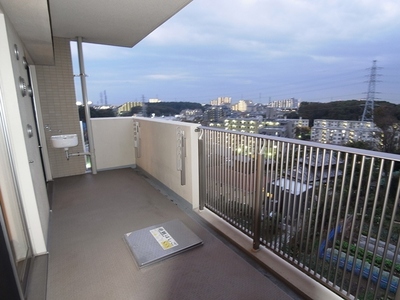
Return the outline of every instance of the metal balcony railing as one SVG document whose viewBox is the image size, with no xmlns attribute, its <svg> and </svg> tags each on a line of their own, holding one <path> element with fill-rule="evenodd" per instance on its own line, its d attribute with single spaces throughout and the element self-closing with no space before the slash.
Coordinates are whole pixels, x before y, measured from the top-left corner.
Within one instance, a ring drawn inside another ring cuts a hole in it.
<svg viewBox="0 0 400 300">
<path fill-rule="evenodd" d="M 253 248 L 257 249 L 260 245 L 267 248 L 334 292 L 347 299 L 395 299 L 398 287 L 400 272 L 399 238 L 400 230 L 400 217 L 398 212 L 400 187 L 399 182 L 400 156 L 352 148 L 267 136 L 247 134 L 200 127 L 201 132 L 199 140 L 200 196 L 200 209 L 206 207 L 253 239 Z"/>
</svg>

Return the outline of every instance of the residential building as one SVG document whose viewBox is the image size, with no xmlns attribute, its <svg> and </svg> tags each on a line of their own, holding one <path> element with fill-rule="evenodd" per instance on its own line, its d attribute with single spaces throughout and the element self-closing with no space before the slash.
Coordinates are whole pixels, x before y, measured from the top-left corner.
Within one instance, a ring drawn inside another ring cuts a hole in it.
<svg viewBox="0 0 400 300">
<path fill-rule="evenodd" d="M 127 102 L 118 107 L 118 109 L 117 111 L 119 116 L 121 114 L 130 112 L 133 107 L 143 106 L 143 103 L 141 102 L 135 101 L 133 102 Z"/>
<path fill-rule="evenodd" d="M 217 97 L 219 98 L 210 101 L 210 104 L 213 106 L 230 105 L 231 103 L 231 97 Z"/>
<path fill-rule="evenodd" d="M 298 99 L 294 98 L 290 98 L 288 99 L 279 100 L 271 101 L 268 105 L 268 106 L 278 108 L 287 111 L 294 110 L 298 110 L 300 103 L 300 102 Z"/>
<path fill-rule="evenodd" d="M 293 138 L 299 138 L 296 136 L 296 132 L 298 128 L 307 127 L 309 127 L 309 120 L 300 118 L 298 119 L 289 119 L 286 118 L 282 119 L 278 119 L 275 121 L 280 122 L 281 125 L 286 124 L 286 137 Z"/>
<path fill-rule="evenodd" d="M 226 118 L 224 121 L 224 126 L 225 130 L 229 130 L 241 132 L 252 133 L 259 133 L 260 128 L 263 128 L 263 123 L 262 118 Z"/>
<path fill-rule="evenodd" d="M 232 110 L 236 111 L 245 112 L 252 112 L 254 109 L 254 105 L 253 101 L 249 100 L 238 100 L 240 101 L 236 104 L 232 105 Z"/>
<path fill-rule="evenodd" d="M 265 135 L 280 137 L 287 137 L 288 135 L 288 131 L 286 122 L 272 121 L 267 121 L 263 124 L 264 126 L 263 127 L 259 129 L 259 133 Z"/>
<path fill-rule="evenodd" d="M 382 130 L 376 126 L 374 122 L 365 121 L 332 120 L 317 119 L 314 121 L 314 125 L 311 130 L 311 140 L 316 142 L 340 145 L 344 145 L 348 143 L 352 143 L 360 141 L 372 144 L 379 148 L 382 142 Z"/>
<path fill-rule="evenodd" d="M 212 106 L 211 108 L 207 109 L 204 113 L 204 118 L 206 121 L 215 122 L 222 122 L 224 118 L 228 116 L 230 114 L 231 110 L 226 106 Z"/>
</svg>

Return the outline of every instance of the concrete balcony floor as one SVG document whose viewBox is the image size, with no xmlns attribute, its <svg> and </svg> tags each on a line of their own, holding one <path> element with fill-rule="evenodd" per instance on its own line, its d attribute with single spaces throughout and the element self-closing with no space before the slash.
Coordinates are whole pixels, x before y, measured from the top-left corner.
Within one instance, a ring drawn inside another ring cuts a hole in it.
<svg viewBox="0 0 400 300">
<path fill-rule="evenodd" d="M 238 250 L 224 242 L 197 214 L 155 187 L 153 182 L 136 169 L 120 169 L 100 172 L 96 175 L 89 174 L 58 179 L 54 181 L 51 219 L 49 234 L 49 258 L 47 292 L 47 299 L 52 300 L 83 299 L 209 299 L 301 299 L 293 291 L 264 270 L 258 267 Z M 174 219 L 179 219 L 204 241 L 204 245 L 146 267 L 139 269 L 123 237 L 125 233 L 165 222 Z"/>
</svg>

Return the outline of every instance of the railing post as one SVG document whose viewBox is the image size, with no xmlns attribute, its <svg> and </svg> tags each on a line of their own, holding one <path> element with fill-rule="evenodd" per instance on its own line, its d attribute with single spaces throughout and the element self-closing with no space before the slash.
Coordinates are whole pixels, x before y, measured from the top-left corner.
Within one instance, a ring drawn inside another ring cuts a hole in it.
<svg viewBox="0 0 400 300">
<path fill-rule="evenodd" d="M 200 134 L 198 140 L 198 152 L 199 172 L 199 209 L 202 210 L 204 209 L 205 197 L 204 192 L 205 194 L 205 179 L 204 181 L 205 172 L 204 163 L 205 165 L 204 150 L 204 139 L 203 141 L 204 130 L 198 128 L 196 131 L 201 133 Z"/>
<path fill-rule="evenodd" d="M 253 250 L 259 250 L 260 243 L 261 219 L 261 213 L 263 197 L 264 174 L 265 160 L 265 141 L 257 157 L 256 183 L 256 194 L 254 211 L 253 232 Z"/>
</svg>

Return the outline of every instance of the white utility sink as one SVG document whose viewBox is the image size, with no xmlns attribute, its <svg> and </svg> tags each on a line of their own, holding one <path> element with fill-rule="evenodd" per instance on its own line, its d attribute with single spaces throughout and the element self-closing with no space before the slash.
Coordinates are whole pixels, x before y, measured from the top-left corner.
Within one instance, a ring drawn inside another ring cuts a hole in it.
<svg viewBox="0 0 400 300">
<path fill-rule="evenodd" d="M 78 145 L 78 139 L 77 134 L 66 134 L 62 135 L 57 135 L 51 136 L 51 141 L 54 148 L 63 148 L 67 150 L 70 147 L 74 147 Z"/>
</svg>

